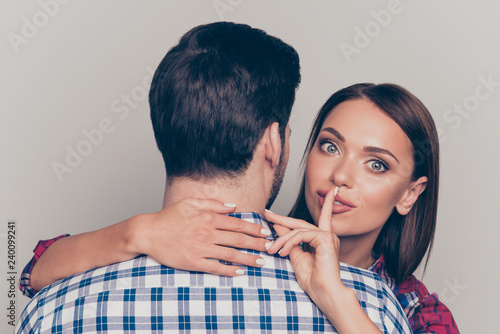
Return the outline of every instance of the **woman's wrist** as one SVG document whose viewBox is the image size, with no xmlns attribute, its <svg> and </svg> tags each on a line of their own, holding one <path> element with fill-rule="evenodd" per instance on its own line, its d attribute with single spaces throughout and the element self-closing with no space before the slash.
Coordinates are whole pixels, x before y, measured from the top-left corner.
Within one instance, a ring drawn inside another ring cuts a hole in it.
<svg viewBox="0 0 500 334">
<path fill-rule="evenodd" d="M 323 312 L 330 319 L 334 319 L 339 318 L 344 310 L 345 310 L 346 302 L 349 301 L 348 306 L 352 303 L 353 297 L 357 303 L 357 298 L 355 294 L 354 290 L 346 287 L 341 283 L 334 283 L 318 292 L 313 300 Z"/>
<path fill-rule="evenodd" d="M 339 333 L 382 333 L 367 315 L 359 303 L 355 291 L 342 285 L 334 288 L 332 293 L 328 295 L 328 298 L 324 298 L 323 305 L 318 305 L 322 311 Z"/>
<path fill-rule="evenodd" d="M 147 246 L 149 244 L 148 239 L 148 232 L 147 223 L 150 219 L 150 214 L 141 214 L 132 217 L 125 221 L 124 227 L 118 230 L 121 231 L 125 249 L 124 248 L 125 253 L 129 255 L 132 258 L 142 254 L 147 254 L 148 251 Z"/>
</svg>

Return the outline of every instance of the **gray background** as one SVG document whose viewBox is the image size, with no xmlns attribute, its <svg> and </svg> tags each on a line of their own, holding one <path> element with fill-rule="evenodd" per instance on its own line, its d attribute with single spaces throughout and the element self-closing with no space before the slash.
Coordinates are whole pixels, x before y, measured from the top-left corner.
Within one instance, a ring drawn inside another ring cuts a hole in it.
<svg viewBox="0 0 500 334">
<path fill-rule="evenodd" d="M 437 292 L 451 309 L 463 333 L 493 333 L 497 322 L 499 291 L 498 245 L 499 221 L 495 212 L 499 198 L 498 155 L 500 90 L 499 3 L 491 1 L 353 1 L 259 1 L 253 0 L 183 1 L 71 1 L 66 3 L 45 0 L 37 2 L 2 1 L 0 11 L 1 47 L 0 196 L 1 273 L 0 282 L 0 328 L 10 331 L 5 315 L 7 305 L 7 223 L 10 218 L 17 221 L 17 272 L 30 259 L 35 242 L 65 233 L 77 233 L 99 228 L 139 213 L 158 211 L 161 207 L 164 184 L 163 164 L 155 145 L 149 119 L 147 99 L 144 94 L 150 75 L 166 52 L 184 32 L 196 25 L 222 19 L 251 24 L 281 38 L 295 47 L 301 56 L 303 78 L 292 116 L 291 158 L 282 190 L 272 210 L 287 214 L 297 192 L 298 167 L 314 115 L 330 94 L 342 87 L 359 82 L 392 82 L 401 84 L 418 96 L 432 112 L 441 134 L 442 166 L 439 218 L 434 250 L 424 280 L 430 291 Z M 65 164 L 68 148 L 86 150 L 87 155 L 59 180 L 53 168 L 54 161 Z M 110 122 L 111 131 L 89 147 L 82 143 L 86 138 L 83 132 L 98 128 L 101 122 Z M 341 50 L 342 45 L 357 45 L 359 50 L 348 58 Z M 17 309 L 19 315 L 29 299 L 17 294 Z M 382 24 L 376 21 L 377 13 L 393 11 Z M 369 40 L 356 39 L 357 31 L 369 31 Z M 496 82 L 487 88 L 483 80 Z M 124 101 L 130 95 L 129 107 Z"/>
</svg>

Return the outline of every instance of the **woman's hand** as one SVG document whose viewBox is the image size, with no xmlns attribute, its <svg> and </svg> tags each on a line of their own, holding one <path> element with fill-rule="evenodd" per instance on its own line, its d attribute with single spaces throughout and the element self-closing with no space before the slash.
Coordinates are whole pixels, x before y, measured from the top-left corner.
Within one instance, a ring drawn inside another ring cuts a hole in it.
<svg viewBox="0 0 500 334">
<path fill-rule="evenodd" d="M 289 255 L 298 282 L 301 286 L 315 302 L 320 301 L 320 297 L 327 293 L 332 293 L 335 289 L 344 287 L 340 278 L 340 268 L 338 256 L 340 242 L 337 236 L 331 232 L 332 215 L 332 211 L 334 199 L 334 187 L 326 195 L 324 204 L 319 218 L 318 227 L 302 220 L 286 217 L 270 212 L 265 212 L 265 218 L 276 224 L 274 227 L 280 236 L 268 250 L 269 253 L 273 254 L 279 251 L 280 256 L 285 256 Z M 307 243 L 309 249 L 303 250 L 300 246 L 301 243 Z"/>
<path fill-rule="evenodd" d="M 209 259 L 216 259 L 249 266 L 260 266 L 264 265 L 264 259 L 259 256 L 243 253 L 233 248 L 241 248 L 265 251 L 266 238 L 271 232 L 259 225 L 236 218 L 223 215 L 234 211 L 235 207 L 229 207 L 216 200 L 187 199 L 179 202 L 154 214 L 139 215 L 137 224 L 132 224 L 127 237 L 130 241 L 132 253 L 149 255 L 160 263 L 173 268 L 195 271 L 200 271 L 219 275 L 232 276 L 242 275 L 243 271 L 240 267 L 224 264 Z"/>
<path fill-rule="evenodd" d="M 237 276 L 243 273 L 240 267 L 222 264 L 209 259 L 217 259 L 250 266 L 263 266 L 264 260 L 258 256 L 240 252 L 233 247 L 265 251 L 266 238 L 271 232 L 258 225 L 236 218 L 223 215 L 234 211 L 235 207 L 227 207 L 222 203 L 214 200 L 186 199 L 156 213 L 138 215 L 113 225 L 94 231 L 62 238 L 49 247 L 38 260 L 31 273 L 30 286 L 38 291 L 59 279 L 100 267 L 131 259 L 141 254 L 147 254 L 162 264 L 178 269 L 207 272 L 220 275 Z"/>
<path fill-rule="evenodd" d="M 265 217 L 270 221 L 275 223 L 274 227 L 280 236 L 267 251 L 272 254 L 277 252 L 282 256 L 289 255 L 292 266 L 299 284 L 330 321 L 339 333 L 382 333 L 370 319 L 361 307 L 353 290 L 345 287 L 342 282 L 340 276 L 339 249 L 340 243 L 339 239 L 332 231 L 332 214 L 333 204 L 338 188 L 333 188 L 326 194 L 317 227 L 304 221 L 266 212 Z M 303 243 L 307 244 L 304 250 L 299 246 Z"/>
</svg>

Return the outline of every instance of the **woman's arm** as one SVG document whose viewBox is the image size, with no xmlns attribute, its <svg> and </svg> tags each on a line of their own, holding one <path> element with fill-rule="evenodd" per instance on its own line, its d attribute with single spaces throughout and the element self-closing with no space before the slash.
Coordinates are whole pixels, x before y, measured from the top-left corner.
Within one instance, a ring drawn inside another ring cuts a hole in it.
<svg viewBox="0 0 500 334">
<path fill-rule="evenodd" d="M 33 268 L 31 275 L 30 285 L 37 291 L 59 279 L 102 266 L 131 259 L 141 254 L 147 254 L 162 264 L 179 269 L 199 271 L 228 276 L 238 276 L 240 267 L 223 264 L 209 259 L 218 259 L 249 266 L 262 266 L 256 263 L 261 257 L 240 252 L 233 248 L 241 248 L 265 251 L 266 236 L 270 234 L 269 230 L 262 229 L 262 226 L 224 215 L 234 211 L 235 207 L 229 207 L 215 200 L 186 199 L 156 213 L 138 215 L 117 224 L 94 231 L 60 239 L 50 246 L 43 254 Z"/>
<path fill-rule="evenodd" d="M 127 260 L 139 255 L 132 252 L 129 241 L 124 238 L 131 224 L 138 223 L 147 216 L 136 216 L 117 224 L 94 231 L 77 235 L 66 237 L 58 240 L 45 250 L 32 269 L 29 283 L 32 288 L 37 291 L 59 279 L 92 269 L 98 267 L 117 262 Z"/>
<path fill-rule="evenodd" d="M 299 284 L 329 320 L 339 333 L 382 333 L 367 315 L 361 306 L 354 291 L 344 286 L 340 277 L 340 266 L 338 258 L 339 246 L 339 239 L 331 231 L 331 215 L 334 199 L 334 189 L 331 189 L 326 196 L 317 227 L 292 218 L 285 217 L 271 213 L 266 213 L 267 220 L 280 224 L 274 226 L 280 237 L 267 251 L 272 254 L 278 251 L 281 256 L 289 256 Z M 311 252 L 303 251 L 300 246 L 304 241 L 315 251 Z M 293 229 L 294 230 L 282 236 L 285 227 Z"/>
<path fill-rule="evenodd" d="M 25 267 L 21 273 L 19 283 L 19 287 L 23 294 L 24 295 L 30 298 L 34 297 L 38 291 L 33 288 L 30 284 L 31 275 L 33 268 L 42 254 L 56 241 L 62 238 L 69 236 L 69 234 L 65 234 L 55 238 L 47 240 L 40 240 L 33 251 L 34 255 Z"/>
</svg>

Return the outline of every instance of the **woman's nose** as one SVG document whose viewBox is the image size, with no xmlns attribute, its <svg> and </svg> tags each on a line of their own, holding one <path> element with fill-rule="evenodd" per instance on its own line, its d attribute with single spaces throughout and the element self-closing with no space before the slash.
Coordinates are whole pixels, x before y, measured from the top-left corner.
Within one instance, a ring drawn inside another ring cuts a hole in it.
<svg viewBox="0 0 500 334">
<path fill-rule="evenodd" d="M 354 183 L 354 177 L 355 167 L 350 164 L 348 159 L 341 159 L 333 168 L 330 178 L 330 181 L 335 185 L 340 187 L 344 186 L 348 188 L 352 187 Z"/>
</svg>

